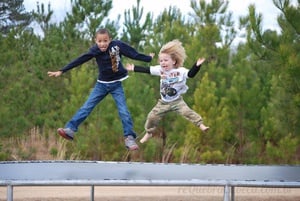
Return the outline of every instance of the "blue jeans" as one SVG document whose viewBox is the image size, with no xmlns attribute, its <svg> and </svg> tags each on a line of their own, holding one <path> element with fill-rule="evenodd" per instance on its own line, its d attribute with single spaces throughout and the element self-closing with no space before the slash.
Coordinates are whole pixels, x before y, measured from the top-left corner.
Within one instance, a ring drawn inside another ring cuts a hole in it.
<svg viewBox="0 0 300 201">
<path fill-rule="evenodd" d="M 78 126 L 85 120 L 99 102 L 110 93 L 112 96 L 117 106 L 118 110 L 119 116 L 122 122 L 124 134 L 124 136 L 133 135 L 131 136 L 136 137 L 136 135 L 134 131 L 133 130 L 133 124 L 132 119 L 127 107 L 126 102 L 125 96 L 123 88 L 121 81 L 117 81 L 119 82 L 109 83 L 102 83 L 96 82 L 95 86 L 84 105 L 83 105 L 66 125 L 67 126 L 64 127 L 72 129 L 75 133 L 78 129 Z"/>
</svg>

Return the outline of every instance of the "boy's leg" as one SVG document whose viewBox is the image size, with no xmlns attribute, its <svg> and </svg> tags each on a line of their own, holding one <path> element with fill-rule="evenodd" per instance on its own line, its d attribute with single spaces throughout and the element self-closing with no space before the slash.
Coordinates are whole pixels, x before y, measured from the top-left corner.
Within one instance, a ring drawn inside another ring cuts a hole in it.
<svg viewBox="0 0 300 201">
<path fill-rule="evenodd" d="M 117 106 L 118 110 L 119 116 L 121 120 L 123 128 L 125 140 L 125 146 L 130 150 L 136 150 L 140 147 L 135 143 L 136 134 L 133 130 L 133 123 L 130 112 L 129 111 L 127 107 L 124 91 L 121 82 L 116 82 L 110 84 L 111 89 L 110 92 L 112 95 Z"/>
<path fill-rule="evenodd" d="M 170 111 L 170 109 L 169 105 L 164 103 L 160 100 L 159 100 L 155 106 L 152 109 L 147 116 L 147 121 L 146 119 L 145 127 L 146 133 L 140 141 L 142 143 L 146 142 L 146 141 L 152 137 L 152 134 L 156 129 L 161 119 L 166 113 Z"/>
<path fill-rule="evenodd" d="M 188 120 L 190 121 L 198 127 L 203 131 L 206 131 L 210 128 L 203 124 L 203 120 L 201 116 L 189 107 L 182 98 L 175 102 L 174 108 L 176 108 L 175 111 L 177 112 Z"/>
<path fill-rule="evenodd" d="M 110 93 L 111 93 L 117 106 L 120 119 L 121 119 L 124 133 L 124 136 L 132 135 L 135 139 L 136 138 L 136 134 L 133 130 L 133 123 L 130 112 L 129 111 L 126 102 L 126 100 L 123 88 L 121 82 L 117 82 L 111 84 L 113 88 L 112 89 Z"/>
<path fill-rule="evenodd" d="M 64 136 L 64 131 L 66 135 L 67 134 L 67 137 L 74 137 L 74 132 L 76 132 L 78 130 L 78 126 L 83 122 L 92 111 L 97 104 L 105 97 L 108 93 L 105 88 L 105 87 L 102 83 L 98 83 L 98 81 L 95 85 L 94 89 L 93 89 L 88 98 L 81 108 L 77 111 L 70 121 L 65 125 L 65 129 L 59 129 L 58 132 L 63 138 Z M 67 133 L 67 129 L 70 129 L 72 132 L 73 130 L 73 134 Z"/>
</svg>

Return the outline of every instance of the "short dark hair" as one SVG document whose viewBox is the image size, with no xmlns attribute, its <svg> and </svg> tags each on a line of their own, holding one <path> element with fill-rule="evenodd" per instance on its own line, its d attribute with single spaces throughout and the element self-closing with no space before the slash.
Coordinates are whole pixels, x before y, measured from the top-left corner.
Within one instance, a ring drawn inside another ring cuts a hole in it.
<svg viewBox="0 0 300 201">
<path fill-rule="evenodd" d="M 101 28 L 96 31 L 96 35 L 101 34 L 107 34 L 111 39 L 111 34 L 110 33 L 107 29 L 103 28 Z"/>
</svg>

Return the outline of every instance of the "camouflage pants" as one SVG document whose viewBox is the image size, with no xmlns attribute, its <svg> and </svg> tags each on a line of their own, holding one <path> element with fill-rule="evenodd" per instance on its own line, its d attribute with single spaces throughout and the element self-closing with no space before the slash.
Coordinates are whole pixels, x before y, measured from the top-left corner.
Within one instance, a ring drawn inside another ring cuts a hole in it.
<svg viewBox="0 0 300 201">
<path fill-rule="evenodd" d="M 147 117 L 146 123 L 145 124 L 145 128 L 146 132 L 151 133 L 153 133 L 156 129 L 158 125 L 161 118 L 169 112 L 175 112 L 181 115 L 185 118 L 190 121 L 198 127 L 203 123 L 202 117 L 189 107 L 185 102 L 182 97 L 177 100 L 169 103 L 165 102 L 163 102 L 160 98 L 158 102 L 150 112 Z"/>
</svg>

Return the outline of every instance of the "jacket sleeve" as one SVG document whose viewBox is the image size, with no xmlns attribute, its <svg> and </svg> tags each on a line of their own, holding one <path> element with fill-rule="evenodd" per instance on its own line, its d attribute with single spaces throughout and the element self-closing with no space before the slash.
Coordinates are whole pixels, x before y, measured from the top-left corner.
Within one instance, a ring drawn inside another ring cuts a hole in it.
<svg viewBox="0 0 300 201">
<path fill-rule="evenodd" d="M 132 59 L 146 62 L 150 62 L 152 59 L 152 57 L 148 55 L 142 54 L 138 52 L 132 47 L 125 43 L 121 41 L 119 41 L 120 46 L 120 50 L 123 55 L 127 57 Z"/>
<path fill-rule="evenodd" d="M 195 76 L 199 71 L 201 67 L 201 65 L 199 66 L 196 65 L 196 62 L 189 71 L 188 73 L 188 77 L 191 78 L 195 77 Z"/>
<path fill-rule="evenodd" d="M 89 52 L 88 50 L 88 52 L 83 54 L 77 58 L 72 61 L 61 69 L 61 70 L 63 73 L 67 72 L 67 71 L 79 66 L 80 65 L 88 61 L 94 57 L 94 53 L 93 55 L 91 48 Z"/>
<path fill-rule="evenodd" d="M 148 67 L 136 66 L 135 64 L 134 71 L 135 72 L 137 72 L 150 74 L 150 68 Z"/>
</svg>

